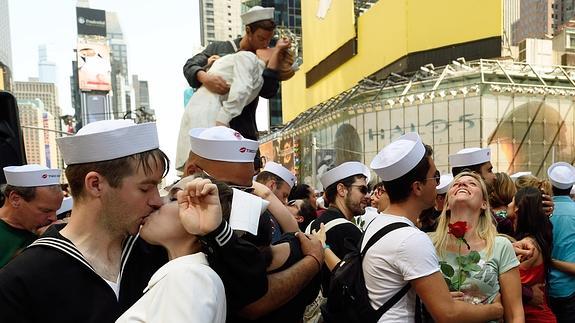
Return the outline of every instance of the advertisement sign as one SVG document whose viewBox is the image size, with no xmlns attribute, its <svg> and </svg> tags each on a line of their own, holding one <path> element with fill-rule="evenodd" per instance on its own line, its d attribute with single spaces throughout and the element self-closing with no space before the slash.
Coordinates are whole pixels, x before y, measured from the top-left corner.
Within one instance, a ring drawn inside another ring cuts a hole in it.
<svg viewBox="0 0 575 323">
<path fill-rule="evenodd" d="M 78 70 L 79 86 L 82 91 L 111 91 L 111 72 L 110 51 L 105 37 L 95 36 L 86 36 L 78 35 L 78 41 L 77 54 Z"/>
<path fill-rule="evenodd" d="M 77 18 L 77 23 L 78 35 L 93 35 L 106 36 L 106 16 L 104 10 L 100 10 L 87 8 L 78 7 L 76 8 Z"/>
</svg>

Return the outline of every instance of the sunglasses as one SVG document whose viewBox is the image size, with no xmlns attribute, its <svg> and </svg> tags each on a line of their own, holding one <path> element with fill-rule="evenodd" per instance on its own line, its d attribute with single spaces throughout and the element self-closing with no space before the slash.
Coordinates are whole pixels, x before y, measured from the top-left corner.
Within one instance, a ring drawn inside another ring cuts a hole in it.
<svg viewBox="0 0 575 323">
<path fill-rule="evenodd" d="M 369 190 L 368 186 L 364 185 L 351 185 L 349 186 L 356 187 L 357 187 L 361 193 L 365 195 L 366 194 L 370 191 Z"/>
<path fill-rule="evenodd" d="M 431 179 L 435 179 L 436 183 L 436 185 L 439 185 L 440 182 L 440 178 L 441 176 L 439 171 L 436 171 L 435 174 L 435 176 L 430 178 L 426 178 L 426 180 Z"/>
</svg>

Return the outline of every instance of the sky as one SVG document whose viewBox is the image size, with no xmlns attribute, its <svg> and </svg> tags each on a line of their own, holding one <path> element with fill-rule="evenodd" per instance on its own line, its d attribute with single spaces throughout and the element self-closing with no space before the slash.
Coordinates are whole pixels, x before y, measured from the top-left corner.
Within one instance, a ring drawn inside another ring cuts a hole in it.
<svg viewBox="0 0 575 323">
<path fill-rule="evenodd" d="M 137 74 L 140 80 L 148 80 L 151 108 L 155 109 L 161 148 L 173 161 L 175 158 L 176 144 L 181 116 L 184 110 L 183 103 L 183 91 L 188 87 L 182 71 L 184 63 L 198 51 L 200 47 L 198 0 L 89 0 L 91 8 L 117 12 L 128 50 L 128 71 L 130 75 Z M 63 114 L 73 114 L 70 96 L 70 79 L 76 41 L 76 0 L 9 0 L 13 69 L 13 80 L 18 81 L 27 81 L 29 77 L 38 77 L 38 45 L 48 44 L 48 59 L 57 63 L 59 100 Z M 175 178 L 173 163 L 167 179 L 168 183 Z"/>
</svg>

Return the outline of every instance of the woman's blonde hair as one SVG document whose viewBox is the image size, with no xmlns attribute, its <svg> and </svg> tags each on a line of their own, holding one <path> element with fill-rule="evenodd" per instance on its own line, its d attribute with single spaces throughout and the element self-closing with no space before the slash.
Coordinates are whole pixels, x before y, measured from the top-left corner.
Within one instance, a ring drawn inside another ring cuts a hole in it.
<svg viewBox="0 0 575 323">
<path fill-rule="evenodd" d="M 525 187 L 534 187 L 542 191 L 545 195 L 553 196 L 553 192 L 551 183 L 547 180 L 543 180 L 536 177 L 532 175 L 522 175 L 515 181 L 515 185 L 518 190 Z"/>
<path fill-rule="evenodd" d="M 477 173 L 471 172 L 462 172 L 455 177 L 450 187 L 460 178 L 466 176 L 472 177 L 479 182 L 483 195 L 483 199 L 486 204 L 486 207 L 480 215 L 476 229 L 476 231 L 479 237 L 486 242 L 486 253 L 488 257 L 492 254 L 493 247 L 497 233 L 490 208 L 488 197 L 488 192 L 485 184 L 481 177 Z M 446 255 L 447 248 L 450 242 L 455 239 L 448 234 L 449 230 L 448 226 L 450 222 L 451 213 L 449 205 L 449 194 L 447 194 L 446 205 L 441 214 L 435 234 L 430 236 L 439 256 L 442 258 Z"/>
</svg>

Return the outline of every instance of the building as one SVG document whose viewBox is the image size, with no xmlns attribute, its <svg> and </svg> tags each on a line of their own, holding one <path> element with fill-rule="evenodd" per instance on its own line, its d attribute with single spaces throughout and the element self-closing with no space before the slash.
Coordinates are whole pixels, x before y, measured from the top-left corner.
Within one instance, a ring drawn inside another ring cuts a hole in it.
<svg viewBox="0 0 575 323">
<path fill-rule="evenodd" d="M 10 24 L 9 13 L 8 0 L 0 0 L 0 90 L 11 90 L 12 74 L 12 60 L 11 43 Z"/>
<path fill-rule="evenodd" d="M 56 83 L 57 79 L 57 67 L 55 63 L 49 60 L 48 51 L 48 46 L 44 44 L 39 46 L 38 51 L 38 61 L 39 81 L 45 83 Z"/>
<path fill-rule="evenodd" d="M 115 12 L 106 11 L 106 28 L 107 38 L 110 48 L 111 67 L 112 95 L 112 112 L 115 118 L 121 118 L 132 109 L 131 100 L 128 68 L 127 47 L 118 16 Z"/>
<path fill-rule="evenodd" d="M 468 60 L 501 57 L 502 13 L 501 1 L 495 0 L 485 0 L 480 7 L 467 1 L 455 6 L 448 0 L 438 0 L 431 2 L 423 0 L 377 1 L 366 10 L 355 10 L 357 2 L 353 0 L 331 1 L 330 6 L 322 18 L 318 17 L 319 1 L 301 2 L 302 9 L 303 63 L 294 77 L 282 84 L 282 109 L 284 122 L 290 121 L 299 114 L 312 107 L 332 99 L 351 88 L 363 79 L 384 80 L 393 74 L 420 71 L 425 74 L 434 74 L 433 67 L 448 64 L 460 57 L 464 57 Z"/>
<path fill-rule="evenodd" d="M 555 28 L 553 29 L 556 31 L 563 25 L 567 23 L 574 17 L 575 11 L 575 0 L 555 0 L 552 6 L 554 10 L 554 16 L 553 16 Z"/>
<path fill-rule="evenodd" d="M 150 107 L 149 93 L 148 82 L 143 80 L 139 80 L 137 75 L 132 75 L 132 82 L 134 98 L 135 115 L 131 115 L 134 120 L 139 123 L 144 122 L 150 122 L 155 121 L 155 111 L 152 109 Z"/>
<path fill-rule="evenodd" d="M 518 61 L 524 62 L 535 65 L 549 66 L 554 64 L 553 40 L 549 39 L 537 39 L 527 38 L 519 43 L 519 52 Z"/>
<path fill-rule="evenodd" d="M 112 97 L 112 61 L 106 25 L 106 11 L 87 8 L 88 1 L 79 1 L 76 8 L 77 36 L 76 60 L 72 62 L 73 70 L 71 81 L 71 87 L 72 103 L 75 110 L 76 128 L 80 128 L 84 125 L 92 122 L 117 118 L 120 113 L 113 110 Z M 124 81 L 116 83 L 122 86 Z"/>
<path fill-rule="evenodd" d="M 575 66 L 575 21 L 572 20 L 561 27 L 553 39 L 553 44 L 554 60 L 556 64 L 572 66 Z"/>
<path fill-rule="evenodd" d="M 241 1 L 233 0 L 199 0 L 200 26 L 201 45 L 205 47 L 212 42 L 217 41 L 222 41 L 235 39 L 243 34 L 241 19 Z"/>
<path fill-rule="evenodd" d="M 37 164 L 52 168 L 63 168 L 59 155 L 59 150 L 57 149 L 56 138 L 58 134 L 56 131 L 56 124 L 60 123 L 59 118 L 56 118 L 44 109 L 44 103 L 39 99 L 18 99 L 19 115 L 26 150 L 27 162 L 31 164 Z"/>
<path fill-rule="evenodd" d="M 41 103 L 41 110 L 47 112 L 50 118 L 49 122 L 54 125 L 49 127 L 52 129 L 57 133 L 62 132 L 62 123 L 60 120 L 61 110 L 58 101 L 58 94 L 57 89 L 54 83 L 47 83 L 35 81 L 24 82 L 14 81 L 13 92 L 19 103 L 21 102 L 39 100 Z M 60 157 L 60 153 L 57 151 L 52 155 L 58 162 L 52 165 L 52 167 L 56 167 L 63 168 L 63 163 Z M 21 118 L 21 120 L 22 126 L 24 124 Z M 41 113 L 39 111 L 40 115 L 42 117 Z"/>
<path fill-rule="evenodd" d="M 304 183 L 320 187 L 318 179 L 324 170 L 346 161 L 355 160 L 369 164 L 379 150 L 399 136 L 412 131 L 418 132 L 425 143 L 434 148 L 434 161 L 441 173 L 450 172 L 448 156 L 466 147 L 491 147 L 493 171 L 512 173 L 519 171 L 530 171 L 536 176 L 544 178 L 548 167 L 556 161 L 573 161 L 575 157 L 575 114 L 572 109 L 575 96 L 575 68 L 560 66 L 536 66 L 521 62 L 490 60 L 468 62 L 460 61 L 435 69 L 436 74 L 423 77 L 420 72 L 403 75 L 404 79 L 393 76 L 381 81 L 365 80 L 343 93 L 300 114 L 279 131 L 259 139 L 264 143 L 259 147 L 263 156 L 292 167 Z"/>
<path fill-rule="evenodd" d="M 438 163 L 446 172 L 448 153 L 470 145 L 484 145 L 480 110 L 481 104 L 474 102 L 449 110 L 450 91 L 472 93 L 481 85 L 452 78 L 474 68 L 465 62 L 486 58 L 500 58 L 502 53 L 503 7 L 500 0 L 485 0 L 480 7 L 471 1 L 463 1 L 454 6 L 451 0 L 427 0 L 369 1 L 342 0 L 338 1 L 301 1 L 303 57 L 303 63 L 292 79 L 282 83 L 282 106 L 284 127 L 268 135 L 260 137 L 262 155 L 268 160 L 274 160 L 295 171 L 303 182 L 319 187 L 318 175 L 330 167 L 346 161 L 357 160 L 368 163 L 383 146 L 400 133 L 411 130 L 420 130 L 426 142 L 438 147 Z M 473 123 L 473 136 L 452 132 L 446 139 L 444 131 L 449 132 L 457 124 L 459 128 Z M 417 94 L 426 105 L 424 110 L 416 106 Z M 439 93 L 439 87 L 443 84 L 447 90 Z M 467 84 L 454 90 L 455 84 Z M 376 105 L 382 112 L 377 114 Z"/>
<path fill-rule="evenodd" d="M 561 29 L 563 25 L 567 23 L 574 17 L 575 11 L 575 0 L 520 0 L 520 20 L 512 24 L 512 44 L 516 45 L 526 38 L 549 39 L 557 33 Z M 514 2 L 517 0 L 506 0 L 505 9 L 510 11 L 505 13 L 505 19 L 514 15 L 515 6 L 507 2 Z"/>
<path fill-rule="evenodd" d="M 503 6 L 504 4 L 503 13 L 504 17 L 503 26 L 503 47 L 505 48 L 514 44 L 513 39 L 513 26 L 519 21 L 520 17 L 520 4 L 521 0 L 504 0 Z"/>
</svg>

